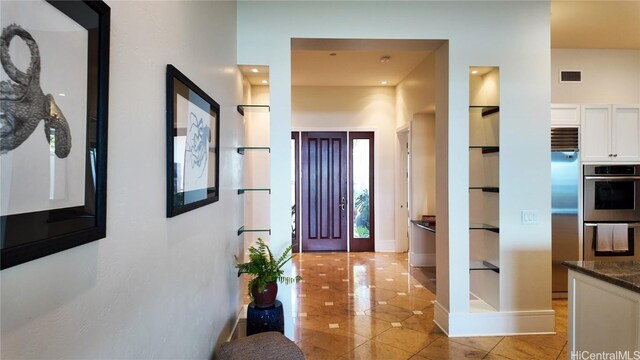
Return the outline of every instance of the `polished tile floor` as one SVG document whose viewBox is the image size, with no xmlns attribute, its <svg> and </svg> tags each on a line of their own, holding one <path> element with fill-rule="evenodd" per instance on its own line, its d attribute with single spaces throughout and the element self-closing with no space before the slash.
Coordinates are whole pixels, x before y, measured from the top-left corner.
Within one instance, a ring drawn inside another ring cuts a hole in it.
<svg viewBox="0 0 640 360">
<path fill-rule="evenodd" d="M 449 338 L 433 323 L 434 279 L 433 269 L 422 271 L 408 267 L 406 253 L 307 253 L 296 255 L 293 260 L 293 271 L 305 279 L 294 288 L 293 301 L 294 340 L 306 355 L 307 359 L 475 359 L 567 359 L 567 300 L 553 300 L 553 307 L 556 311 L 556 335 Z"/>
</svg>

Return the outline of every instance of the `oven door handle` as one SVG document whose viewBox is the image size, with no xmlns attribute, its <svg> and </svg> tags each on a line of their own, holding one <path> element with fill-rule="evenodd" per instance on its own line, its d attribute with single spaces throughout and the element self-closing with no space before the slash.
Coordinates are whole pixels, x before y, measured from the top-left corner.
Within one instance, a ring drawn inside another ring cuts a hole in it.
<svg viewBox="0 0 640 360">
<path fill-rule="evenodd" d="M 597 180 L 616 181 L 623 181 L 636 180 L 640 180 L 640 176 L 585 176 L 584 178 L 587 180 Z"/>
<path fill-rule="evenodd" d="M 628 227 L 631 228 L 640 228 L 640 223 L 628 223 Z M 591 227 L 597 227 L 598 225 L 598 223 L 586 223 L 585 221 L 584 226 Z M 625 222 L 620 222 L 623 223 Z"/>
</svg>

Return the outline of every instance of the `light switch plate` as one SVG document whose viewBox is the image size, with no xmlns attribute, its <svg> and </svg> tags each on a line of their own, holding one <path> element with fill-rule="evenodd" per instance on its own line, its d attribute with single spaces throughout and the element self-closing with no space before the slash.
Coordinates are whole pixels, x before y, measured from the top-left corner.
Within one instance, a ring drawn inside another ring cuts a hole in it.
<svg viewBox="0 0 640 360">
<path fill-rule="evenodd" d="M 538 223 L 538 211 L 534 210 L 525 210 L 521 211 L 521 220 L 522 224 L 534 224 Z"/>
</svg>

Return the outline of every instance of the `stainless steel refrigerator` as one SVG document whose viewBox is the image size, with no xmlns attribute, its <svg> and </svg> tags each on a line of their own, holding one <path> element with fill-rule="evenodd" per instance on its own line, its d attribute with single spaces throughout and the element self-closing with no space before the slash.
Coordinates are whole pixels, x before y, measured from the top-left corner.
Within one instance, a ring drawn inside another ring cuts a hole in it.
<svg viewBox="0 0 640 360">
<path fill-rule="evenodd" d="M 554 297 L 565 297 L 568 290 L 567 269 L 561 266 L 562 261 L 579 259 L 579 227 L 578 210 L 580 171 L 578 140 L 578 128 L 551 128 L 551 169 L 552 205 L 552 291 Z"/>
</svg>

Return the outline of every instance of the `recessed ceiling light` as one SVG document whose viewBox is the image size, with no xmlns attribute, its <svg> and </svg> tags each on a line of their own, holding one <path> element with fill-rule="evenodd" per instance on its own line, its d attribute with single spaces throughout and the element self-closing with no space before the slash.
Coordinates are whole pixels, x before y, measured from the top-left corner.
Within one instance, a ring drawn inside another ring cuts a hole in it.
<svg viewBox="0 0 640 360">
<path fill-rule="evenodd" d="M 473 74 L 477 74 L 478 72 L 478 70 L 474 70 L 470 72 Z"/>
<path fill-rule="evenodd" d="M 379 82 L 383 85 L 387 85 L 388 83 L 386 80 L 384 81 Z"/>
<path fill-rule="evenodd" d="M 268 84 L 268 82 L 269 81 L 265 80 L 260 81 L 263 83 L 261 84 Z"/>
<path fill-rule="evenodd" d="M 380 58 L 380 62 L 382 63 L 386 63 L 390 61 L 391 57 L 389 56 L 383 56 Z"/>
<path fill-rule="evenodd" d="M 260 72 L 259 71 L 257 68 L 253 68 L 252 67 L 251 72 L 256 73 Z"/>
<path fill-rule="evenodd" d="M 59 93 L 58 95 L 62 97 L 65 97 L 67 95 L 63 93 Z"/>
</svg>

